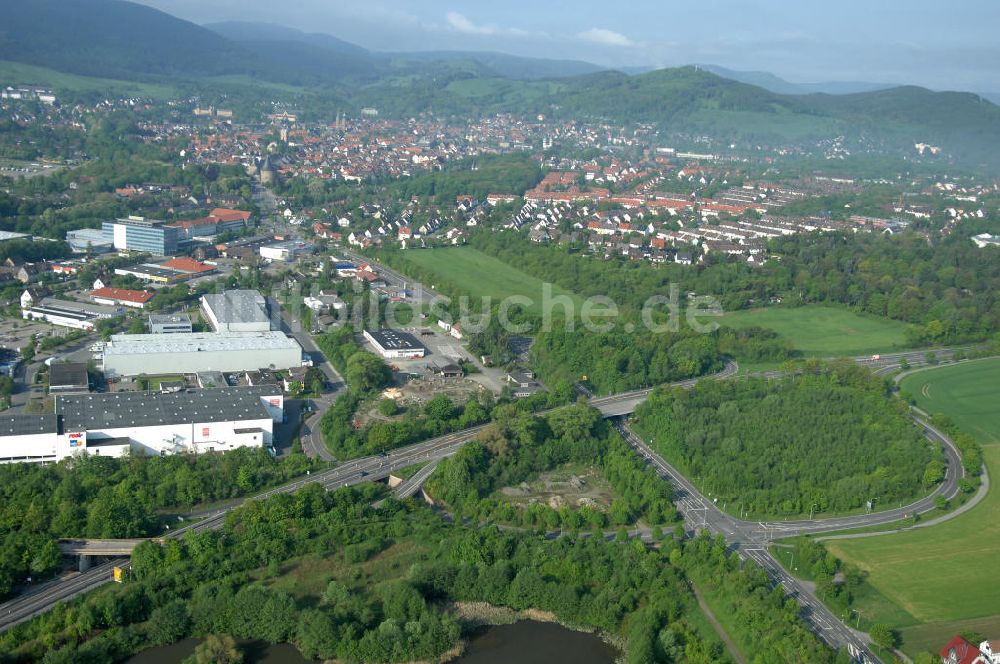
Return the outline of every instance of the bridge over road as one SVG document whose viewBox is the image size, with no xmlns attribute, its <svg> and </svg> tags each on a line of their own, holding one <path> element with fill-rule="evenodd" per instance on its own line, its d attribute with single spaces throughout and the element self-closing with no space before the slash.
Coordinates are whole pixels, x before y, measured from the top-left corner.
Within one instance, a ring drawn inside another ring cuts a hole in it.
<svg viewBox="0 0 1000 664">
<path fill-rule="evenodd" d="M 440 459 L 451 456 L 487 426 L 482 425 L 397 449 L 386 455 L 369 457 L 347 461 L 327 471 L 300 478 L 246 499 L 251 500 L 297 491 L 309 483 L 316 482 L 329 489 L 385 478 L 393 471 L 421 462 L 432 466 Z M 57 603 L 111 582 L 111 562 L 80 574 L 69 575 L 40 586 L 35 590 L 0 605 L 0 632 L 50 609 Z M 847 647 L 860 654 L 859 661 L 878 662 L 864 647 L 864 636 L 852 633 L 837 617 L 830 615 L 816 599 L 800 592 L 793 592 L 808 614 L 819 615 L 821 619 L 810 621 L 815 631 L 833 646 Z M 804 523 L 786 524 L 768 524 L 763 530 L 739 543 L 746 554 L 773 572 L 776 563 L 760 553 L 770 534 L 788 535 L 788 529 L 803 532 L 820 532 L 831 529 L 832 524 L 817 520 Z M 653 390 L 646 389 L 590 400 L 590 404 L 601 411 L 606 418 L 629 415 Z M 66 552 L 87 556 L 111 556 L 116 551 L 131 551 L 139 540 L 75 540 L 64 542 Z M 694 488 L 681 485 L 677 501 L 697 503 L 701 526 L 711 528 L 717 518 L 723 534 L 732 536 L 724 517 L 713 510 Z M 869 356 L 854 359 L 880 373 L 899 367 L 903 359 L 912 366 L 926 363 L 925 352 L 917 353 L 901 353 L 875 358 Z M 189 530 L 193 532 L 222 527 L 228 512 L 246 502 L 241 500 L 206 516 L 202 520 L 170 532 L 166 537 L 179 537 Z M 630 432 L 623 430 L 623 435 L 666 476 L 664 462 Z M 850 528 L 882 522 L 880 513 L 861 516 Z M 738 366 L 730 362 L 721 373 L 701 379 L 727 378 L 737 374 Z M 949 349 L 936 349 L 938 359 L 946 359 L 953 352 Z M 406 488 L 411 490 L 426 478 L 422 473 Z M 697 384 L 697 379 L 674 384 L 686 388 Z M 788 579 L 775 579 L 788 589 Z M 682 509 L 691 522 L 696 515 Z M 117 565 L 127 564 L 127 559 L 112 561 Z M 927 431 L 930 438 L 939 432 Z M 745 532 L 741 523 L 740 534 Z"/>
<path fill-rule="evenodd" d="M 61 552 L 66 555 L 109 556 L 129 556 L 138 544 L 148 540 L 138 539 L 67 539 L 59 540 L 58 544 Z"/>
</svg>

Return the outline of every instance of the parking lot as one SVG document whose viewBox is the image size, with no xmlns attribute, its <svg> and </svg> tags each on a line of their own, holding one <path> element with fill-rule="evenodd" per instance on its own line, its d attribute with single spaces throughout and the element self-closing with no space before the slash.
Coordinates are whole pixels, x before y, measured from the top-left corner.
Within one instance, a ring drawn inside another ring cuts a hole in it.
<svg viewBox="0 0 1000 664">
<path fill-rule="evenodd" d="M 474 357 L 463 345 L 461 341 L 441 331 L 428 328 L 402 328 L 417 338 L 427 349 L 426 357 L 415 359 L 385 359 L 386 363 L 397 368 L 399 373 L 422 377 L 435 375 L 437 369 L 445 365 L 467 362 L 478 369 L 478 373 L 470 373 L 466 377 L 496 394 L 501 392 L 505 383 L 505 374 L 501 369 L 484 367 L 478 358 Z M 359 341 L 367 351 L 378 354 L 374 347 L 359 336 Z"/>
</svg>

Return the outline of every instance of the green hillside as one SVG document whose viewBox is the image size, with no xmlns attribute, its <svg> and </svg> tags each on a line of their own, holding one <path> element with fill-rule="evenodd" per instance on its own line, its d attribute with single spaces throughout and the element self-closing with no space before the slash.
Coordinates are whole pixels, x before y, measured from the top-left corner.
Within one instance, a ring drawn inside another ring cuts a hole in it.
<svg viewBox="0 0 1000 664">
<path fill-rule="evenodd" d="M 148 7 L 120 0 L 7 0 L 0 29 L 0 58 L 82 76 L 163 83 L 237 77 L 332 92 L 355 108 L 372 104 L 388 115 L 407 116 L 427 110 L 440 114 L 543 113 L 559 119 L 605 119 L 621 122 L 657 122 L 666 133 L 708 135 L 722 141 L 736 140 L 743 144 L 814 143 L 843 135 L 894 157 L 913 153 L 913 144 L 923 142 L 941 146 L 944 159 L 959 159 L 971 166 L 998 165 L 1000 154 L 992 147 L 1000 142 L 1000 108 L 976 95 L 903 87 L 847 95 L 781 94 L 718 76 L 698 67 L 664 69 L 631 76 L 611 70 L 558 78 L 554 73 L 585 69 L 580 65 L 474 53 L 374 54 L 329 37 L 300 34 L 279 27 L 231 31 L 238 41 Z M 551 77 L 530 76 L 532 68 Z"/>
</svg>

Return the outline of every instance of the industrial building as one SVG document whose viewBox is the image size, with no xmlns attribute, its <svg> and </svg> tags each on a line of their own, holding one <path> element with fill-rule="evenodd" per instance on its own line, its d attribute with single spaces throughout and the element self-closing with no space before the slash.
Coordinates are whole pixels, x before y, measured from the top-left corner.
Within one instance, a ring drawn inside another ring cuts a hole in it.
<svg viewBox="0 0 1000 664">
<path fill-rule="evenodd" d="M 193 325 L 190 316 L 186 314 L 149 314 L 149 321 L 150 332 L 153 334 L 166 334 L 191 333 L 193 330 Z"/>
<path fill-rule="evenodd" d="M 29 242 L 33 240 L 33 235 L 22 233 L 3 230 L 0 230 L 0 243 L 12 240 L 24 240 Z"/>
<path fill-rule="evenodd" d="M 295 260 L 300 253 L 308 253 L 312 251 L 312 246 L 302 241 L 290 240 L 259 247 L 259 253 L 262 258 L 270 261 L 291 262 Z"/>
<path fill-rule="evenodd" d="M 124 314 L 124 308 L 90 303 L 84 303 L 47 297 L 42 299 L 36 304 L 27 306 L 22 308 L 22 318 L 30 320 L 41 320 L 56 325 L 89 331 L 94 329 L 96 320 L 116 317 Z"/>
<path fill-rule="evenodd" d="M 427 349 L 412 335 L 408 333 L 390 329 L 371 330 L 364 330 L 364 336 L 385 359 L 411 359 L 424 358 Z"/>
<path fill-rule="evenodd" d="M 226 332 L 216 333 L 113 335 L 103 350 L 103 370 L 108 378 L 127 376 L 166 374 L 193 374 L 206 371 L 237 372 L 267 368 L 280 370 L 304 365 L 302 348 L 295 340 L 278 331 L 257 332 Z"/>
<path fill-rule="evenodd" d="M 204 295 L 201 299 L 201 307 L 206 319 L 216 332 L 243 332 L 268 331 L 273 329 L 268 311 L 266 298 L 255 290 L 228 290 L 221 293 Z"/>
<path fill-rule="evenodd" d="M 103 229 L 86 228 L 67 231 L 65 239 L 74 253 L 88 253 L 93 254 L 109 252 L 113 249 L 113 243 L 112 239 L 108 238 Z"/>
<path fill-rule="evenodd" d="M 92 291 L 91 296 L 96 303 L 101 304 L 117 306 L 119 305 L 134 308 L 144 308 L 147 303 L 154 297 L 154 293 L 146 290 L 140 291 L 129 289 L 107 287 L 103 287 Z"/>
<path fill-rule="evenodd" d="M 161 256 L 176 255 L 180 236 L 180 229 L 168 226 L 163 220 L 150 220 L 140 217 L 130 217 L 102 223 L 102 230 L 105 238 L 111 242 L 113 247 L 117 250 L 139 251 Z"/>
<path fill-rule="evenodd" d="M 223 452 L 242 447 L 260 447 L 273 445 L 273 424 L 282 420 L 284 403 L 280 388 L 262 387 L 232 387 L 172 393 L 124 392 L 55 397 L 55 414 L 37 415 L 0 415 L 0 463 L 25 462 L 53 462 L 81 453 L 117 457 L 129 451 L 148 455 L 182 453 Z"/>
<path fill-rule="evenodd" d="M 49 372 L 49 394 L 53 395 L 60 394 L 85 394 L 89 392 L 89 379 L 86 362 L 57 362 L 50 365 Z"/>
</svg>

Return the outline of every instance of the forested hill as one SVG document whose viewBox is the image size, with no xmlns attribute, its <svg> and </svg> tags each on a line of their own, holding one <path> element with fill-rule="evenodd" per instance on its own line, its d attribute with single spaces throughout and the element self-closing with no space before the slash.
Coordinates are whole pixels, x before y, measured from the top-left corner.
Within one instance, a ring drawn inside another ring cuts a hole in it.
<svg viewBox="0 0 1000 664">
<path fill-rule="evenodd" d="M 668 68 L 631 76 L 613 70 L 566 76 L 567 72 L 587 71 L 583 64 L 482 53 L 378 54 L 325 35 L 310 35 L 278 26 L 272 28 L 220 27 L 222 35 L 145 6 L 120 0 L 3 0 L 0 30 L 0 58 L 77 74 L 125 80 L 181 80 L 216 85 L 214 77 L 233 74 L 300 87 L 305 95 L 334 93 L 355 107 L 376 106 L 386 115 L 406 117 L 422 111 L 461 115 L 502 112 L 539 113 L 566 120 L 606 119 L 621 122 L 658 122 L 665 132 L 702 135 L 749 144 L 812 144 L 840 136 L 904 156 L 913 153 L 914 143 L 939 145 L 945 154 L 972 165 L 997 165 L 1000 156 L 993 146 L 1000 144 L 1000 108 L 976 95 L 903 87 L 848 95 L 780 94 L 715 75 L 697 67 Z"/>
<path fill-rule="evenodd" d="M 4 0 L 0 5 L 0 59 L 42 66 L 74 74 L 131 80 L 140 79 L 152 75 L 194 76 L 252 72 L 256 69 L 266 69 L 250 53 L 210 31 L 152 8 L 119 0 Z"/>
</svg>

